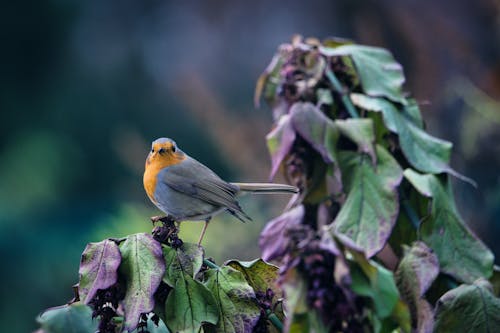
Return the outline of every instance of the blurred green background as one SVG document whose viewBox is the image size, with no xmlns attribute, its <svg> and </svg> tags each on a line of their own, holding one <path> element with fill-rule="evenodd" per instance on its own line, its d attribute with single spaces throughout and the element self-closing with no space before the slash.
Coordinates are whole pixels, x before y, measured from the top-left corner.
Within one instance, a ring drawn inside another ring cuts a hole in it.
<svg viewBox="0 0 500 333">
<path fill-rule="evenodd" d="M 334 35 L 353 39 L 361 43 L 389 48 L 404 67 L 407 79 L 406 87 L 419 101 L 430 132 L 455 143 L 452 167 L 477 181 L 478 189 L 456 182 L 455 190 L 459 209 L 470 226 L 500 256 L 500 243 L 495 239 L 500 231 L 500 3 L 494 0 L 465 1 L 354 1 L 350 0 L 273 1 L 238 2 L 221 0 L 208 2 L 122 1 L 3 1 L 0 9 L 1 35 L 0 70 L 0 253 L 4 263 L 0 276 L 0 331 L 27 332 L 35 328 L 34 317 L 45 308 L 65 303 L 72 295 L 71 285 L 77 282 L 80 256 L 87 242 L 152 230 L 148 217 L 159 213 L 148 200 L 142 188 L 143 163 L 151 141 L 162 136 L 173 137 L 181 148 L 230 181 L 266 181 L 270 165 L 264 138 L 271 126 L 271 115 L 266 107 L 256 111 L 252 104 L 254 84 L 279 44 L 289 40 L 294 33 L 321 38 Z M 229 216 L 222 216 L 212 223 L 205 239 L 206 254 L 220 261 L 234 257 L 250 259 L 259 255 L 257 236 L 265 222 L 280 213 L 287 198 L 250 197 L 242 198 L 242 206 L 254 219 L 253 223 L 243 224 Z M 183 227 L 183 239 L 195 242 L 202 224 L 186 223 Z"/>
</svg>

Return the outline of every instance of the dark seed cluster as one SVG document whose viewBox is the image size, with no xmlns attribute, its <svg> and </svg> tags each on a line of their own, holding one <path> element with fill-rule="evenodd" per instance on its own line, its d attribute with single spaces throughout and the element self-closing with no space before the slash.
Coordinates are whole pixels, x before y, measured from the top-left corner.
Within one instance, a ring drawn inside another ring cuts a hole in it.
<svg viewBox="0 0 500 333">
<path fill-rule="evenodd" d="M 183 245 L 183 241 L 178 237 L 179 228 L 175 224 L 173 220 L 166 217 L 161 219 L 160 218 L 161 225 L 154 228 L 152 232 L 154 239 L 163 244 L 165 244 L 175 249 L 179 248 Z"/>
<path fill-rule="evenodd" d="M 269 333 L 269 322 L 267 318 L 267 312 L 272 309 L 273 303 L 274 292 L 270 288 L 263 292 L 259 291 L 255 292 L 258 305 L 260 309 L 260 315 L 259 319 L 252 332 L 255 333 Z"/>
<path fill-rule="evenodd" d="M 137 326 L 137 333 L 151 333 L 147 329 L 148 314 L 142 313 L 139 322 Z M 155 314 L 151 316 L 150 320 L 157 326 L 158 326 L 159 321 L 159 317 Z"/>
<path fill-rule="evenodd" d="M 362 307 L 358 307 L 359 299 L 348 289 L 337 284 L 334 279 L 334 270 L 336 257 L 331 253 L 316 246 L 317 242 L 312 242 L 310 247 L 302 253 L 297 268 L 307 282 L 307 303 L 312 309 L 316 310 L 323 322 L 329 329 L 330 332 L 337 332 L 352 333 L 363 332 L 363 327 L 360 312 Z"/>
<path fill-rule="evenodd" d="M 314 168 L 318 166 L 314 163 L 319 157 L 318 155 L 305 140 L 298 136 L 295 141 L 291 151 L 284 162 L 285 168 L 285 176 L 289 183 L 299 188 L 301 192 L 305 189 L 313 187 L 315 185 L 310 183 L 313 175 Z"/>
<path fill-rule="evenodd" d="M 125 291 L 123 287 L 120 283 L 116 283 L 116 284 L 104 290 L 98 290 L 94 298 L 89 303 L 89 304 L 93 310 L 92 315 L 93 319 L 99 317 L 100 320 L 97 333 L 116 333 L 117 324 L 114 322 L 113 318 L 117 316 L 116 310 L 120 301 L 125 295 Z"/>
</svg>

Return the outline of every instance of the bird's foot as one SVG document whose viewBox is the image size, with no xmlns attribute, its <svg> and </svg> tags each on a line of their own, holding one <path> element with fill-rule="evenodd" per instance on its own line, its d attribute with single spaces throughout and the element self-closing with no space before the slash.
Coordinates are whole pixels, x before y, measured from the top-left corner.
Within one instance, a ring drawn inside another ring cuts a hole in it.
<svg viewBox="0 0 500 333">
<path fill-rule="evenodd" d="M 178 223 L 180 223 L 170 216 L 155 216 L 150 218 L 153 223 L 160 221 L 162 224 L 154 227 L 152 232 L 154 239 L 175 249 L 181 247 L 183 243 L 181 239 L 178 236 L 179 228 Z"/>
</svg>

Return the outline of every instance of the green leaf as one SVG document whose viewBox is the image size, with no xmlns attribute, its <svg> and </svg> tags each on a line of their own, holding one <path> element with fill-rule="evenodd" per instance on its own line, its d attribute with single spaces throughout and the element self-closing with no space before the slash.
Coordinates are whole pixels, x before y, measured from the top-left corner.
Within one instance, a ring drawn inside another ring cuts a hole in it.
<svg viewBox="0 0 500 333">
<path fill-rule="evenodd" d="M 399 298 L 391 314 L 391 320 L 399 325 L 403 333 L 411 333 L 411 317 L 410 312 L 406 303 Z M 424 333 L 424 331 L 416 331 L 419 333 Z M 432 316 L 432 311 L 431 314 Z"/>
<path fill-rule="evenodd" d="M 287 315 L 285 319 L 284 331 L 292 333 L 309 332 L 309 318 L 308 313 L 309 309 L 307 305 L 307 282 L 301 277 L 296 268 L 292 268 L 287 270 L 283 278 L 282 287 L 286 295 L 285 304 L 285 308 Z"/>
<path fill-rule="evenodd" d="M 462 220 L 455 206 L 453 195 L 450 186 L 449 180 L 445 182 L 436 176 L 427 174 L 422 175 L 410 169 L 406 169 L 404 175 L 415 187 L 421 194 L 432 198 L 431 216 L 423 221 L 420 232 L 422 240 L 434 250 L 439 260 L 441 271 L 454 277 L 459 281 L 471 283 L 479 278 L 489 278 L 492 274 L 494 257 L 492 253 L 468 228 Z"/>
<path fill-rule="evenodd" d="M 445 293 L 438 301 L 435 313 L 436 319 L 434 330 L 437 333 L 455 333 L 486 332 L 500 332 L 500 299 L 495 297 L 490 290 L 491 286 L 484 280 L 479 280 L 471 285 L 462 285 Z"/>
<path fill-rule="evenodd" d="M 224 333 L 250 333 L 260 317 L 260 310 L 256 304 L 255 292 L 245 279 L 242 273 L 228 266 L 224 266 L 219 269 L 210 269 L 205 274 L 207 279 L 205 285 L 211 290 L 215 297 L 219 315 L 216 331 Z"/>
<path fill-rule="evenodd" d="M 402 171 L 395 159 L 382 146 L 376 146 L 378 165 L 373 166 L 366 155 L 352 152 L 343 152 L 339 154 L 339 162 L 343 177 L 343 182 L 348 192 L 346 200 L 330 228 L 335 233 L 344 235 L 351 239 L 358 246 L 364 249 L 365 253 L 369 258 L 382 249 L 390 235 L 399 211 L 398 197 L 396 189 L 402 178 Z"/>
<path fill-rule="evenodd" d="M 293 319 L 292 317 L 289 321 L 288 329 L 285 329 L 285 332 L 293 333 L 297 333 L 310 332 L 310 322 L 308 313 L 301 313 L 299 314 L 294 314 Z"/>
<path fill-rule="evenodd" d="M 405 248 L 405 255 L 398 266 L 397 270 L 395 274 L 397 286 L 410 309 L 413 318 L 414 326 L 417 327 L 417 332 L 431 332 L 433 325 L 433 316 L 432 309 L 429 303 L 422 298 L 425 293 L 439 274 L 439 266 L 437 256 L 422 242 L 415 242 L 411 248 Z"/>
<path fill-rule="evenodd" d="M 199 281 L 195 280 L 188 274 L 182 273 L 177 279 L 174 288 L 168 295 L 165 305 L 165 322 L 168 328 L 173 332 L 189 332 L 198 333 L 203 323 L 217 324 L 219 317 L 217 303 L 211 291 Z"/>
<path fill-rule="evenodd" d="M 196 244 L 188 243 L 184 243 L 179 249 L 174 249 L 168 246 L 162 246 L 164 258 L 167 265 L 163 279 L 165 283 L 172 287 L 176 284 L 176 281 L 180 278 L 182 274 L 186 274 L 194 278 L 201 268 L 203 261 L 203 249 Z"/>
<path fill-rule="evenodd" d="M 339 129 L 340 133 L 348 138 L 358 145 L 358 151 L 368 154 L 372 158 L 372 162 L 376 163 L 375 147 L 374 145 L 375 141 L 375 137 L 373 123 L 372 119 L 366 118 L 361 118 L 357 119 L 350 118 L 343 120 L 335 120 L 335 126 Z"/>
<path fill-rule="evenodd" d="M 120 272 L 126 280 L 126 291 L 122 304 L 125 315 L 124 331 L 133 331 L 137 326 L 141 314 L 151 312 L 154 307 L 154 301 L 153 296 L 161 281 L 165 270 L 165 263 L 162 253 L 161 244 L 155 240 L 148 234 L 143 233 L 128 236 L 124 242 L 120 244 L 120 249 L 122 257 L 122 262 L 119 268 Z"/>
<path fill-rule="evenodd" d="M 399 293 L 394 280 L 392 272 L 373 261 L 368 261 L 361 255 L 356 255 L 355 258 L 356 262 L 351 262 L 350 269 L 352 281 L 352 290 L 358 295 L 371 298 L 377 315 L 381 319 L 389 317 L 393 312 L 399 299 Z"/>
<path fill-rule="evenodd" d="M 412 169 L 408 168 L 403 171 L 404 176 L 413 186 L 419 193 L 428 198 L 432 198 L 434 194 L 434 189 L 433 187 L 437 178 L 431 174 L 421 174 Z"/>
<path fill-rule="evenodd" d="M 309 312 L 294 315 L 293 319 L 290 323 L 289 330 L 285 329 L 284 331 L 290 333 L 302 333 L 306 332 L 323 333 L 327 333 L 331 331 L 325 325 L 322 320 L 319 316 L 315 310 L 307 311 Z"/>
<path fill-rule="evenodd" d="M 269 288 L 273 291 L 274 295 L 271 304 L 276 305 L 279 300 L 283 298 L 283 294 L 281 289 L 277 284 L 277 280 L 279 276 L 279 268 L 276 266 L 268 263 L 261 259 L 257 259 L 252 261 L 244 261 L 232 260 L 226 263 L 226 265 L 235 269 L 242 273 L 246 280 L 256 293 L 259 292 L 265 294 Z M 283 322 L 284 314 L 281 307 L 277 307 L 273 311 L 279 320 Z"/>
<path fill-rule="evenodd" d="M 257 259 L 252 261 L 246 261 L 230 260 L 226 265 L 241 272 L 245 278 L 245 279 L 254 290 L 256 292 L 266 292 L 268 288 L 272 289 L 276 297 L 281 298 L 281 289 L 275 284 L 279 276 L 279 268 L 276 266 L 268 263 L 261 259 Z"/>
<path fill-rule="evenodd" d="M 335 48 L 324 49 L 323 53 L 327 56 L 350 56 L 354 63 L 364 91 L 367 95 L 375 97 L 385 97 L 395 102 L 405 105 L 406 100 L 402 93 L 402 86 L 405 80 L 401 65 L 397 63 L 390 52 L 385 49 L 359 45 L 346 45 Z"/>
<path fill-rule="evenodd" d="M 113 241 L 108 239 L 97 243 L 89 243 L 82 254 L 79 272 L 80 279 L 79 284 L 79 297 L 84 304 L 88 304 L 92 300 L 99 289 L 103 290 L 108 288 L 117 282 L 117 271 L 121 261 L 120 251 L 118 245 Z"/>
<path fill-rule="evenodd" d="M 404 106 L 403 111 L 408 117 L 417 127 L 422 128 L 423 128 L 424 124 L 420 110 L 419 106 L 415 99 L 407 99 L 408 104 Z"/>
<path fill-rule="evenodd" d="M 439 173 L 446 172 L 463 179 L 464 177 L 459 174 L 448 165 L 450 158 L 452 145 L 450 142 L 436 138 L 430 135 L 414 123 L 410 116 L 406 115 L 398 110 L 394 104 L 384 99 L 370 97 L 360 94 L 351 94 L 351 98 L 354 104 L 369 111 L 381 112 L 387 128 L 398 135 L 401 148 L 405 156 L 412 166 L 423 172 L 430 173 Z"/>
<path fill-rule="evenodd" d="M 92 310 L 87 306 L 78 302 L 71 304 L 49 309 L 42 313 L 37 319 L 37 321 L 40 325 L 44 333 L 93 333 L 97 331 L 98 321 L 92 319 Z"/>
<path fill-rule="evenodd" d="M 399 297 L 399 293 L 394 280 L 392 272 L 373 261 L 368 260 L 362 253 L 354 250 L 349 250 L 352 256 L 354 261 L 350 261 L 350 270 L 352 282 L 351 287 L 353 292 L 361 296 L 367 297 L 371 299 L 373 304 L 373 308 L 376 315 L 371 321 L 375 327 L 375 332 L 392 332 L 395 327 L 399 326 L 403 332 L 409 333 L 411 329 L 411 317 L 407 305 Z M 382 323 L 382 328 L 378 327 Z"/>
</svg>

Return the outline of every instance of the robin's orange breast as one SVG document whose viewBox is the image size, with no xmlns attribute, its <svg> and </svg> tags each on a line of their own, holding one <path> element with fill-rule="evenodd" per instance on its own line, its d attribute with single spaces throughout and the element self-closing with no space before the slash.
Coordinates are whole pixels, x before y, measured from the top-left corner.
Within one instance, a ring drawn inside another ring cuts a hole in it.
<svg viewBox="0 0 500 333">
<path fill-rule="evenodd" d="M 145 167 L 145 171 L 143 177 L 143 184 L 146 192 L 148 196 L 153 203 L 157 204 L 157 200 L 155 198 L 155 193 L 158 180 L 158 174 L 164 169 L 170 166 L 180 163 L 185 159 L 184 155 L 177 154 L 173 154 L 164 156 L 157 153 L 149 155 L 146 161 Z"/>
</svg>

